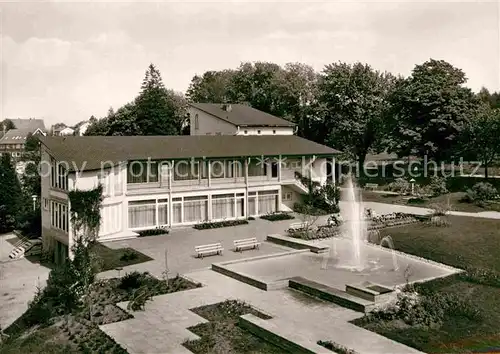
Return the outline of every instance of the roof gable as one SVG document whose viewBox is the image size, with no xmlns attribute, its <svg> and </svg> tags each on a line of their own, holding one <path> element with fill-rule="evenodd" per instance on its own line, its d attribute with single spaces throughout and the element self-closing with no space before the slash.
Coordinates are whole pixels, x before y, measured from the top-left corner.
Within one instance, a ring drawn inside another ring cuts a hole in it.
<svg viewBox="0 0 500 354">
<path fill-rule="evenodd" d="M 229 111 L 224 110 L 222 104 L 208 103 L 191 103 L 190 105 L 195 108 L 234 125 L 236 126 L 259 127 L 295 127 L 294 123 L 264 112 L 243 104 L 231 104 L 231 110 Z"/>
<path fill-rule="evenodd" d="M 33 118 L 23 119 L 19 118 L 13 119 L 8 118 L 14 125 L 16 129 L 27 129 L 33 131 L 37 129 L 45 130 L 45 127 L 43 119 Z"/>
</svg>

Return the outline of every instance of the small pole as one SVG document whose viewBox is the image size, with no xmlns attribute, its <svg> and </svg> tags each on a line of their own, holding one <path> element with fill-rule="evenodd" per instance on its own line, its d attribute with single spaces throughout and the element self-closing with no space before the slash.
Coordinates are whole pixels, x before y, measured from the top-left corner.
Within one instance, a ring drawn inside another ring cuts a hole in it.
<svg viewBox="0 0 500 354">
<path fill-rule="evenodd" d="M 33 210 L 36 210 L 36 203 L 37 195 L 32 195 L 33 205 Z"/>
<path fill-rule="evenodd" d="M 411 193 L 412 197 L 414 195 L 414 191 L 415 179 L 412 178 L 410 181 L 411 183 Z"/>
</svg>

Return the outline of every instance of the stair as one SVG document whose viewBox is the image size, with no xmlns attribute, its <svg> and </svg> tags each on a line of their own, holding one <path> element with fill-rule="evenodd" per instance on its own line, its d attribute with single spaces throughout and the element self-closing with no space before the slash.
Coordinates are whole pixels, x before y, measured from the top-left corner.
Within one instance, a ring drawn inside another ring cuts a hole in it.
<svg viewBox="0 0 500 354">
<path fill-rule="evenodd" d="M 30 240 L 25 238 L 21 238 L 14 246 L 14 249 L 10 252 L 9 257 L 11 259 L 19 259 L 24 257 L 26 251 L 28 251 L 33 245 L 30 241 Z"/>
<path fill-rule="evenodd" d="M 375 306 L 375 302 L 367 300 L 347 292 L 319 283 L 300 277 L 289 278 L 289 287 L 307 294 L 339 305 L 362 313 L 368 312 Z"/>
</svg>

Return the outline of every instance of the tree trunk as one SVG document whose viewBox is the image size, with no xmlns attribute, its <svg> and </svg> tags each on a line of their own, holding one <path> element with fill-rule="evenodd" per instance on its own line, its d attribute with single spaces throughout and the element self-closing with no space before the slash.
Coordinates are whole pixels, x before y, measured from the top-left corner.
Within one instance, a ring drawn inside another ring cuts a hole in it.
<svg viewBox="0 0 500 354">
<path fill-rule="evenodd" d="M 485 179 L 488 179 L 488 163 L 485 159 L 484 164 L 484 173 Z"/>
</svg>

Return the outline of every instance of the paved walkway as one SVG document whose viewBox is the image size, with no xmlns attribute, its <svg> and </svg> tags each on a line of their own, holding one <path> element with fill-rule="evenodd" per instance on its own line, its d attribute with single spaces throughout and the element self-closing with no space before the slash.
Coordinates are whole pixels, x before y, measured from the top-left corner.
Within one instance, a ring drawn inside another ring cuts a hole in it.
<svg viewBox="0 0 500 354">
<path fill-rule="evenodd" d="M 347 322 L 361 316 L 360 313 L 326 302 L 313 299 L 291 290 L 263 291 L 210 270 L 206 270 L 186 274 L 190 278 L 206 285 L 202 288 L 155 297 L 152 301 L 147 303 L 145 311 L 133 312 L 135 318 L 101 326 L 102 330 L 112 337 L 132 354 L 139 353 L 190 353 L 181 345 L 185 340 L 198 338 L 186 328 L 207 321 L 188 310 L 201 306 L 220 302 L 229 299 L 237 299 L 247 302 L 259 310 L 272 316 L 269 321 L 280 335 L 288 339 L 314 344 L 319 340 L 331 340 L 363 354 L 393 354 L 418 353 L 418 351 L 374 333 L 356 326 Z M 126 310 L 126 302 L 118 305 Z M 332 353 L 326 349 L 323 353 Z"/>
<path fill-rule="evenodd" d="M 410 213 L 418 215 L 426 215 L 432 213 L 433 209 L 419 207 L 402 205 L 396 204 L 391 204 L 375 202 L 364 202 L 365 207 L 373 209 L 376 213 L 381 215 L 395 212 L 399 212 Z M 483 218 L 500 219 L 500 212 L 491 211 L 477 212 L 478 213 L 470 212 L 450 211 L 449 215 L 473 217 Z M 342 211 L 342 201 L 340 205 Z"/>
<path fill-rule="evenodd" d="M 17 237 L 13 234 L 0 235 L 0 328 L 5 329 L 28 309 L 28 302 L 32 301 L 38 287 L 44 287 L 50 271 L 49 269 L 38 264 L 31 262 L 24 258 L 13 261 L 9 259 L 8 255 L 14 247 L 6 240 Z"/>
<path fill-rule="evenodd" d="M 129 240 L 110 242 L 105 243 L 106 247 L 115 248 L 131 247 L 151 257 L 153 261 L 125 267 L 120 273 L 135 271 L 148 271 L 156 276 L 160 276 L 165 269 L 165 251 L 167 251 L 168 268 L 172 275 L 208 268 L 212 263 L 282 252 L 291 249 L 286 247 L 266 242 L 267 235 L 276 233 L 283 234 L 292 222 L 297 222 L 301 219 L 272 222 L 260 219 L 250 221 L 247 225 L 205 230 L 196 230 L 192 228 L 180 229 L 175 229 L 167 235 L 144 237 Z M 221 242 L 225 251 L 222 256 L 212 256 L 201 259 L 194 257 L 195 246 L 214 243 Z M 251 238 L 255 237 L 262 243 L 259 250 L 249 250 L 241 252 L 233 252 L 233 241 L 237 239 Z M 99 277 L 115 277 L 119 275 L 117 270 L 100 273 Z M 317 223 L 326 223 L 326 216 Z"/>
</svg>

